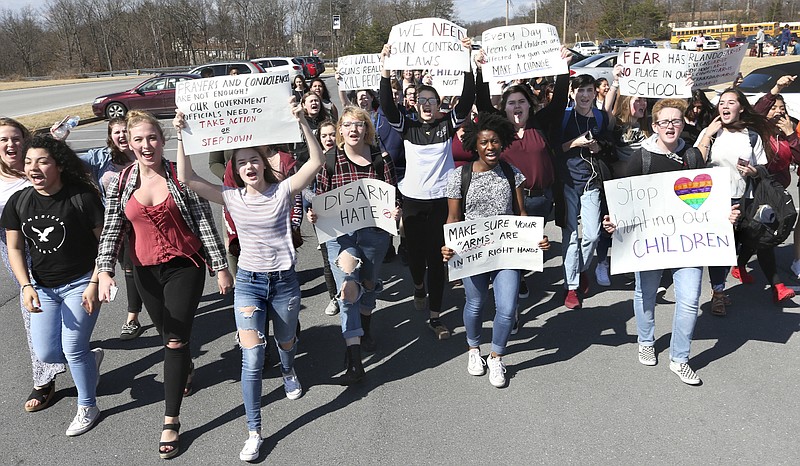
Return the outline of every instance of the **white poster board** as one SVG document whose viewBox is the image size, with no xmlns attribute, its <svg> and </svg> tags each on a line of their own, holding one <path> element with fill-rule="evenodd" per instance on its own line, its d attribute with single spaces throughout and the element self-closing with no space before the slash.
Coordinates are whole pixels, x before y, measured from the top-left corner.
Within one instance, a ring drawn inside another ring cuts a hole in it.
<svg viewBox="0 0 800 466">
<path fill-rule="evenodd" d="M 192 154 L 263 145 L 301 142 L 299 125 L 290 110 L 289 101 L 291 94 L 289 72 L 224 76 L 186 80 L 177 83 L 175 97 L 178 110 L 184 113 L 186 125 L 182 131 L 185 153 Z"/>
<path fill-rule="evenodd" d="M 732 225 L 729 220 L 731 208 L 729 169 L 717 167 L 705 169 L 679 171 L 617 179 L 603 182 L 611 220 L 616 225 L 611 253 L 611 274 L 617 274 L 638 271 L 666 269 L 678 267 L 736 265 L 736 255 Z"/>
<path fill-rule="evenodd" d="M 457 70 L 431 70 L 430 74 L 433 80 L 432 85 L 437 91 L 441 97 L 450 96 L 460 96 L 463 90 L 464 78 L 464 72 Z"/>
<path fill-rule="evenodd" d="M 694 81 L 694 88 L 705 88 L 719 84 L 731 84 L 734 79 L 740 71 L 742 62 L 748 50 L 747 45 L 743 44 L 736 47 L 730 48 L 723 48 L 718 51 L 696 52 L 686 52 L 688 55 L 688 67 Z"/>
<path fill-rule="evenodd" d="M 339 89 L 344 91 L 368 89 L 379 89 L 381 67 L 379 54 L 361 54 L 359 55 L 351 55 L 339 57 L 336 70 L 339 76 L 337 82 Z"/>
<path fill-rule="evenodd" d="M 503 215 L 483 218 L 478 220 L 458 222 L 444 225 L 445 245 L 455 251 L 455 255 L 448 262 L 449 280 L 454 280 L 496 270 L 507 269 L 516 269 L 538 271 L 543 271 L 543 255 L 538 243 L 543 239 L 543 217 L 524 217 L 509 215 Z"/>
<path fill-rule="evenodd" d="M 556 28 L 552 25 L 539 23 L 492 28 L 482 33 L 482 47 L 486 55 L 487 62 L 482 66 L 483 74 L 485 81 L 507 81 L 518 79 L 564 74 L 568 72 L 567 63 L 561 57 L 560 49 L 561 45 Z"/>
<path fill-rule="evenodd" d="M 318 242 L 322 243 L 348 233 L 367 227 L 377 227 L 393 235 L 398 235 L 397 224 L 392 215 L 395 205 L 396 188 L 388 183 L 378 180 L 365 178 L 355 181 L 336 189 L 315 196 L 312 201 L 312 207 L 318 218 L 315 224 Z"/>
<path fill-rule="evenodd" d="M 424 18 L 412 20 L 393 26 L 391 30 L 388 43 L 391 47 L 391 55 L 387 57 L 384 64 L 386 69 L 401 70 L 418 69 L 422 70 L 445 69 L 469 71 L 470 67 L 470 50 L 461 45 L 461 39 L 467 37 L 465 28 L 447 20 L 435 18 Z"/>
</svg>

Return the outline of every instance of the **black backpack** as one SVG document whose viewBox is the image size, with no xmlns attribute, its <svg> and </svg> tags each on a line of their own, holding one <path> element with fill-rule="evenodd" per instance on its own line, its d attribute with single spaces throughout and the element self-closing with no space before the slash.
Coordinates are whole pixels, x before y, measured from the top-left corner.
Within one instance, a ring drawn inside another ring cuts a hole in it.
<svg viewBox="0 0 800 466">
<path fill-rule="evenodd" d="M 753 198 L 746 201 L 746 205 L 742 212 L 742 217 L 738 225 L 738 233 L 743 244 L 754 249 L 764 249 L 779 245 L 785 241 L 793 230 L 798 215 L 791 195 L 773 176 L 769 174 L 764 166 L 755 166 L 759 174 L 759 178 L 750 178 L 749 181 L 753 189 Z M 774 214 L 774 220 L 764 224 L 758 219 L 763 216 L 763 209 L 771 209 Z"/>
</svg>

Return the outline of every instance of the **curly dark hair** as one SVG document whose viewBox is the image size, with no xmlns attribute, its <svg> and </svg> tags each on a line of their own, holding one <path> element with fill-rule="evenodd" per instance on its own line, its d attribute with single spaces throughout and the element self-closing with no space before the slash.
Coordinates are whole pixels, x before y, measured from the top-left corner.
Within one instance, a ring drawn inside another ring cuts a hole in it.
<svg viewBox="0 0 800 466">
<path fill-rule="evenodd" d="M 82 184 L 90 188 L 99 195 L 97 187 L 92 180 L 92 176 L 88 171 L 83 163 L 72 149 L 63 141 L 55 139 L 49 135 L 37 135 L 26 142 L 24 150 L 26 152 L 31 149 L 43 149 L 52 157 L 56 164 L 61 170 L 60 176 L 62 184 L 65 186 Z"/>
<path fill-rule="evenodd" d="M 504 150 L 513 142 L 515 132 L 513 124 L 503 115 L 486 112 L 479 112 L 476 123 L 468 119 L 464 123 L 464 133 L 462 139 L 462 145 L 465 150 L 477 155 L 477 146 L 478 134 L 483 131 L 492 131 L 496 133 L 501 142 L 502 150 Z"/>
</svg>

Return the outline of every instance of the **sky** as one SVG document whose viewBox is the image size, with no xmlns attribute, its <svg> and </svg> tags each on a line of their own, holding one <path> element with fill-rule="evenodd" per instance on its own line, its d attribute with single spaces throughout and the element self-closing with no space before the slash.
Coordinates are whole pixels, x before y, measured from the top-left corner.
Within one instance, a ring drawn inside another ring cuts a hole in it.
<svg viewBox="0 0 800 466">
<path fill-rule="evenodd" d="M 457 15 L 462 22 L 470 22 L 480 20 L 485 20 L 505 16 L 506 0 L 454 0 L 455 8 Z M 17 10 L 27 5 L 29 5 L 35 8 L 44 4 L 43 0 L 5 0 L 1 8 L 5 8 L 13 10 Z M 516 11 L 520 13 L 532 5 L 534 0 L 517 0 L 511 2 L 511 7 L 510 12 L 513 17 Z"/>
</svg>

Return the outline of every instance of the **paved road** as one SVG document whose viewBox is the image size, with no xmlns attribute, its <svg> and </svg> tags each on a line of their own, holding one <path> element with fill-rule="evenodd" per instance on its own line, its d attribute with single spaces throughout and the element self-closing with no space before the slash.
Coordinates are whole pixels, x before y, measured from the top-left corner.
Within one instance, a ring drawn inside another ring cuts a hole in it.
<svg viewBox="0 0 800 466">
<path fill-rule="evenodd" d="M 111 80 L 26 89 L 0 91 L 0 107 L 3 115 L 15 118 L 32 114 L 40 113 L 93 102 L 96 97 L 110 93 L 123 91 L 133 87 L 147 78 L 145 75 L 129 79 L 115 79 Z"/>
<path fill-rule="evenodd" d="M 322 314 L 327 300 L 312 232 L 304 229 L 308 242 L 300 249 L 298 265 L 303 289 L 302 334 L 296 369 L 306 391 L 302 398 L 292 402 L 284 396 L 277 366 L 264 371 L 264 433 L 267 439 L 260 462 L 283 464 L 795 464 L 800 426 L 796 376 L 800 367 L 800 312 L 794 302 L 784 309 L 772 305 L 761 273 L 755 270 L 756 284 L 731 286 L 730 295 L 734 303 L 727 318 L 711 317 L 706 286 L 690 362 L 705 382 L 701 387 L 684 386 L 668 368 L 668 346 L 672 307 L 665 302 L 657 308 L 657 367 L 645 367 L 637 362 L 631 284 L 626 276 L 614 276 L 613 287 L 602 289 L 594 284 L 583 310 L 569 311 L 562 306 L 560 256 L 547 254 L 544 271 L 528 277 L 532 295 L 520 302 L 522 329 L 510 342 L 507 361 L 510 386 L 498 391 L 485 378 L 466 374 L 466 345 L 460 310 L 463 303 L 463 287 L 446 290 L 444 322 L 455 331 L 449 341 L 435 341 L 421 314 L 413 310 L 408 270 L 397 261 L 384 266 L 382 275 L 387 284 L 374 319 L 379 352 L 365 358 L 368 375 L 363 385 L 344 389 L 331 381 L 342 370 L 344 346 L 340 335 L 339 318 Z M 21 406 L 30 389 L 28 356 L 14 290 L 4 282 L 0 350 L 4 357 L 0 391 L 3 464 L 163 464 L 155 454 L 163 411 L 160 343 L 152 326 L 138 341 L 120 342 L 117 335 L 124 316 L 124 295 L 102 309 L 92 344 L 107 349 L 98 396 L 104 417 L 90 433 L 71 439 L 63 434 L 75 411 L 75 392 L 69 373 L 58 377 L 56 404 L 39 413 L 26 414 Z M 210 279 L 196 321 L 191 349 L 197 365 L 196 393 L 185 401 L 182 413 L 181 453 L 174 464 L 235 464 L 247 433 L 239 383 L 240 352 L 235 344 L 231 300 L 218 296 Z M 792 246 L 784 245 L 778 252 L 779 272 L 787 278 Z M 93 127 L 83 127 L 71 139 L 89 145 Z M 560 231 L 548 224 L 546 232 L 560 250 Z M 200 155 L 194 164 L 202 176 L 212 179 Z M 491 338 L 487 320 L 484 338 Z M 273 346 L 271 360 L 278 360 Z M 664 298 L 672 301 L 672 289 Z"/>
</svg>

